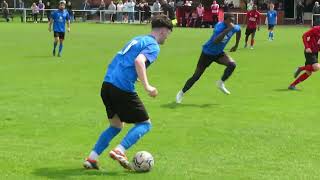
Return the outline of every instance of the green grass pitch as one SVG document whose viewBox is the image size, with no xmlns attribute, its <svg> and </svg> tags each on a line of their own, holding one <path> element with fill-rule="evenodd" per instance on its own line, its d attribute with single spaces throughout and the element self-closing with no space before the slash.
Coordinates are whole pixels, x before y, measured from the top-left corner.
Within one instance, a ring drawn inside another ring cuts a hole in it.
<svg viewBox="0 0 320 180">
<path fill-rule="evenodd" d="M 0 179 L 167 179 L 259 179 L 320 179 L 320 140 L 319 103 L 320 75 L 316 73 L 309 79 L 299 86 L 299 91 L 285 90 L 293 79 L 293 72 L 296 67 L 304 64 L 302 34 L 308 27 L 294 27 L 276 26 L 275 31 L 275 42 L 268 42 L 266 26 L 257 33 L 255 50 L 243 49 L 244 40 L 243 36 L 237 52 L 228 54 L 237 61 L 237 67 L 233 75 L 225 84 L 232 94 L 228 96 L 221 93 L 215 86 L 215 81 L 219 79 L 224 69 L 223 66 L 213 64 L 198 82 L 185 96 L 183 104 L 177 106 L 174 102 L 176 93 L 181 89 L 194 70 L 201 50 L 201 46 L 211 35 L 211 29 L 190 29 L 176 28 L 161 49 L 159 58 L 148 70 L 149 82 L 159 89 L 159 96 L 154 99 L 147 96 L 140 84 L 137 85 L 138 91 L 148 110 L 153 122 L 153 130 L 128 152 L 130 159 L 138 150 L 146 150 L 152 153 L 155 158 L 155 167 L 150 173 L 138 174 L 125 171 L 105 153 L 100 158 L 101 171 L 87 171 L 82 169 L 82 162 L 88 154 L 100 133 L 108 126 L 104 108 L 99 96 L 101 84 L 108 64 L 116 52 L 130 39 L 136 35 L 149 33 L 149 26 L 131 25 L 71 24 L 71 33 L 67 34 L 62 58 L 51 57 L 53 35 L 47 31 L 47 24 L 0 23 L 0 46 Z M 128 124 L 117 138 L 113 140 L 106 153 L 119 142 L 130 126 Z M 233 45 L 234 38 L 227 48 Z"/>
</svg>

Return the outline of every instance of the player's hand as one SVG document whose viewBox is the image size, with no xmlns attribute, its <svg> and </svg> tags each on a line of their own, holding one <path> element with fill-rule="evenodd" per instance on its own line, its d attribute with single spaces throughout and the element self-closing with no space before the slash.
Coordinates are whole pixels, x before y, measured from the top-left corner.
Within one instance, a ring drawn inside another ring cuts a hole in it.
<svg viewBox="0 0 320 180">
<path fill-rule="evenodd" d="M 227 24 L 228 28 L 233 29 L 235 25 L 231 22 L 230 24 L 229 22 L 228 26 Z"/>
<path fill-rule="evenodd" d="M 67 31 L 70 32 L 70 28 L 71 27 L 67 28 Z"/>
<path fill-rule="evenodd" d="M 235 52 L 237 50 L 238 46 L 237 45 L 233 46 L 230 50 L 230 52 Z"/>
<path fill-rule="evenodd" d="M 148 92 L 149 96 L 154 97 L 156 97 L 158 94 L 158 92 L 156 88 L 149 85 L 150 86 L 146 87 L 146 91 Z"/>
<path fill-rule="evenodd" d="M 51 32 L 51 27 L 50 28 L 49 26 L 48 31 Z"/>
<path fill-rule="evenodd" d="M 312 53 L 312 50 L 310 48 L 306 48 L 305 51 L 307 53 Z"/>
</svg>

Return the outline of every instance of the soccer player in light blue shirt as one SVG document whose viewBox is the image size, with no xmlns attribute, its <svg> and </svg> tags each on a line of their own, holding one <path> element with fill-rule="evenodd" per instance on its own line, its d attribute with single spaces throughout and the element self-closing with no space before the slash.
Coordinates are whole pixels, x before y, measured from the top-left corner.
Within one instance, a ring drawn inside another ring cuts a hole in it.
<svg viewBox="0 0 320 180">
<path fill-rule="evenodd" d="M 66 1 L 63 0 L 59 2 L 59 6 L 58 10 L 52 12 L 51 17 L 49 23 L 49 32 L 51 32 L 52 28 L 52 23 L 53 25 L 54 37 L 54 41 L 53 56 L 57 55 L 56 54 L 56 49 L 58 42 L 60 42 L 59 47 L 58 57 L 61 57 L 61 55 L 63 47 L 63 43 L 65 36 L 65 24 L 67 24 L 67 29 L 69 33 L 70 31 L 70 18 L 69 13 L 65 9 Z"/>
<path fill-rule="evenodd" d="M 272 41 L 274 39 L 274 35 L 273 31 L 275 26 L 277 23 L 277 13 L 274 9 L 274 4 L 271 3 L 270 5 L 270 9 L 267 13 L 267 21 L 269 33 L 268 38 L 268 40 Z"/>
<path fill-rule="evenodd" d="M 166 15 L 157 15 L 152 20 L 152 30 L 151 34 L 136 37 L 129 41 L 115 56 L 108 67 L 101 90 L 101 97 L 105 106 L 110 125 L 100 136 L 97 141 L 89 156 L 84 162 L 83 166 L 88 169 L 99 169 L 97 162 L 97 159 L 108 146 L 111 141 L 123 128 L 123 123 L 132 123 L 134 125 L 116 148 L 110 151 L 109 156 L 120 163 L 120 165 L 127 169 L 132 169 L 132 168 L 124 152 L 127 150 L 133 145 L 144 135 L 151 129 L 151 122 L 147 112 L 135 89 L 135 83 L 139 79 L 145 90 L 151 97 L 156 97 L 158 93 L 157 89 L 149 84 L 146 72 L 146 68 L 156 60 L 160 51 L 159 44 L 163 44 L 168 36 L 171 32 L 173 27 L 171 20 Z"/>
<path fill-rule="evenodd" d="M 210 39 L 203 45 L 202 52 L 199 59 L 196 69 L 194 73 L 187 81 L 184 86 L 182 90 L 179 91 L 176 97 L 176 102 L 181 104 L 183 96 L 194 84 L 202 75 L 206 69 L 206 68 L 210 66 L 212 62 L 215 62 L 222 65 L 227 66 L 221 78 L 217 83 L 218 88 L 225 94 L 231 94 L 225 87 L 224 83 L 231 75 L 236 67 L 235 61 L 223 51 L 230 40 L 232 36 L 236 33 L 236 44 L 232 47 L 230 51 L 233 52 L 237 50 L 239 42 L 241 37 L 241 33 L 240 26 L 233 24 L 234 20 L 234 16 L 230 14 L 224 14 L 224 21 L 217 23 L 214 29 L 214 32 Z"/>
</svg>

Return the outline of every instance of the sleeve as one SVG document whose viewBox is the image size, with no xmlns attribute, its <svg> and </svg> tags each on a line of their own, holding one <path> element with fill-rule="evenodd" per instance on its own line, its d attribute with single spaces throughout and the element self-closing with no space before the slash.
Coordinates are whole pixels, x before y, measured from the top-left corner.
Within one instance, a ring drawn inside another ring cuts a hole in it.
<svg viewBox="0 0 320 180">
<path fill-rule="evenodd" d="M 66 20 L 69 21 L 70 20 L 70 16 L 69 12 L 66 12 Z"/>
<path fill-rule="evenodd" d="M 151 45 L 147 45 L 145 49 L 142 50 L 140 54 L 143 54 L 147 59 L 150 63 L 153 63 L 157 58 L 160 50 L 158 45 L 156 44 L 149 44 Z"/>
<path fill-rule="evenodd" d="M 233 31 L 235 32 L 239 32 L 241 29 L 239 25 L 235 25 Z"/>
<path fill-rule="evenodd" d="M 303 37 L 303 41 L 305 48 L 305 49 L 310 48 L 311 48 L 312 44 L 311 46 L 311 37 L 313 33 L 314 29 L 310 29 L 310 30 L 303 34 L 302 39 Z"/>
</svg>

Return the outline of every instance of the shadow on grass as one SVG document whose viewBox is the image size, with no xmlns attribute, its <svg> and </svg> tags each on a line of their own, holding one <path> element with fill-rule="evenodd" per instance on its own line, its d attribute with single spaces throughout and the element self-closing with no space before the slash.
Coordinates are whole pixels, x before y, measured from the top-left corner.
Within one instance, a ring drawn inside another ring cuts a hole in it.
<svg viewBox="0 0 320 180">
<path fill-rule="evenodd" d="M 172 103 L 162 104 L 161 107 L 163 108 L 167 108 L 172 109 L 184 107 L 189 107 L 204 108 L 211 108 L 209 107 L 220 105 L 218 104 L 185 104 L 183 103 L 179 104 L 175 102 L 170 102 Z"/>
<path fill-rule="evenodd" d="M 289 91 L 296 92 L 300 92 L 301 90 L 300 89 L 292 90 L 291 90 L 287 88 L 281 88 L 279 89 L 274 89 L 274 91 L 281 92 L 291 92 Z"/>
<path fill-rule="evenodd" d="M 81 168 L 66 169 L 58 168 L 41 168 L 34 170 L 33 174 L 37 176 L 49 178 L 58 179 L 66 179 L 71 177 L 84 176 L 108 176 L 110 177 L 115 176 L 119 176 L 123 177 L 128 175 L 131 174 L 129 171 L 117 172 L 108 171 L 100 170 L 99 171 L 95 170 L 88 170 Z"/>
</svg>

